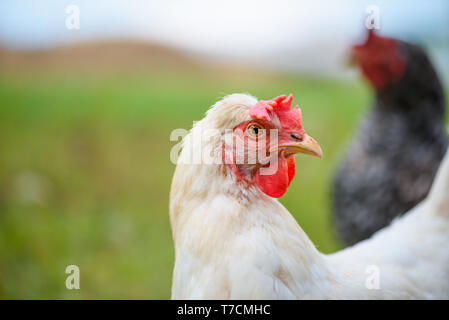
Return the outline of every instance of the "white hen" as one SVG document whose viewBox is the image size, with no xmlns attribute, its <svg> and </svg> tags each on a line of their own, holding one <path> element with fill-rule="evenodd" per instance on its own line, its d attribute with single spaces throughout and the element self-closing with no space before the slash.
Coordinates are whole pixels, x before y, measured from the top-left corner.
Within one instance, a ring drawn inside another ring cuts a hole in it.
<svg viewBox="0 0 449 320">
<path fill-rule="evenodd" d="M 196 123 L 185 139 L 172 184 L 170 199 L 170 215 L 175 245 L 176 260 L 173 276 L 172 298 L 177 299 L 394 299 L 449 298 L 449 196 L 449 155 L 444 158 L 428 198 L 393 224 L 355 246 L 331 255 L 321 254 L 316 248 L 288 211 L 274 198 L 282 195 L 294 174 L 293 154 L 300 152 L 320 156 L 321 151 L 316 143 L 303 131 L 299 109 L 290 110 L 291 97 L 283 103 L 284 96 L 268 101 L 258 101 L 249 95 L 235 94 L 224 98 L 211 108 L 204 119 Z M 254 136 L 260 136 L 262 129 L 274 129 L 279 130 L 278 139 L 267 142 L 267 152 L 278 157 L 278 172 L 270 176 L 260 175 L 260 169 L 267 166 L 266 162 L 237 163 L 232 160 L 232 152 L 249 154 L 250 148 L 261 148 L 263 144 L 253 145 Z M 191 163 L 198 150 L 214 159 L 214 163 Z M 229 151 L 229 137 L 243 142 L 244 151 Z M 213 139 L 203 139 L 201 133 L 207 131 L 212 132 Z"/>
</svg>

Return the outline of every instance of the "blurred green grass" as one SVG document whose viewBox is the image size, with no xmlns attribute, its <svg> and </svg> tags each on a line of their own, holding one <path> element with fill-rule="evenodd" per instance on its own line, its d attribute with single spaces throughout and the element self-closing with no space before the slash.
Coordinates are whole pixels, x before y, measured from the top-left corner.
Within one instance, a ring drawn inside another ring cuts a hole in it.
<svg viewBox="0 0 449 320">
<path fill-rule="evenodd" d="M 174 253 L 168 216 L 168 197 L 171 179 L 175 166 L 169 162 L 169 150 L 176 142 L 169 142 L 169 133 L 176 128 L 191 128 L 192 121 L 201 119 L 205 111 L 220 97 L 233 92 L 248 92 L 260 98 L 267 99 L 283 93 L 293 93 L 303 112 L 306 130 L 318 140 L 324 151 L 324 160 L 297 157 L 297 175 L 282 201 L 322 252 L 331 252 L 341 248 L 334 235 L 329 212 L 329 182 L 340 154 L 355 128 L 358 118 L 369 106 L 371 92 L 361 81 L 342 81 L 260 72 L 192 72 L 169 70 L 151 72 L 129 72 L 115 73 L 34 71 L 16 73 L 9 71 L 0 74 L 0 298 L 101 299 L 119 298 L 128 299 L 169 299 Z M 81 273 L 81 290 L 65 289 L 65 267 L 71 264 L 79 265 Z"/>
</svg>

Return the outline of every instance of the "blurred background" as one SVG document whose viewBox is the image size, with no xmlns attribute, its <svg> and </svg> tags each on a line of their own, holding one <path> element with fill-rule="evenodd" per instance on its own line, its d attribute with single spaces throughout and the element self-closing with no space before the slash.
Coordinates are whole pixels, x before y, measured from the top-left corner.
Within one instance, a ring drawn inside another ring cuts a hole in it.
<svg viewBox="0 0 449 320">
<path fill-rule="evenodd" d="M 291 92 L 303 111 L 305 128 L 320 142 L 325 155 L 322 161 L 298 156 L 296 177 L 282 201 L 322 252 L 330 253 L 342 247 L 335 237 L 329 210 L 329 182 L 340 155 L 357 126 L 358 120 L 370 107 L 373 92 L 357 71 L 348 66 L 348 50 L 352 44 L 364 41 L 367 5 L 377 5 L 380 11 L 380 34 L 421 44 L 427 49 L 447 89 L 449 77 L 449 2 L 444 0 L 418 1 L 236 1 L 208 1 L 42 0 L 38 1 L 2 0 L 0 4 L 0 298 L 103 299 L 169 299 L 174 253 L 168 216 L 168 197 L 171 179 L 175 166 L 169 159 L 170 148 L 177 143 L 169 140 L 170 131 L 177 128 L 190 128 L 214 102 L 224 95 L 236 92 L 248 92 L 264 100 Z M 66 267 L 73 264 L 79 266 L 81 275 L 80 290 L 69 290 L 65 288 Z M 72 4 L 79 10 L 79 28 L 69 28 L 73 10 Z"/>
</svg>

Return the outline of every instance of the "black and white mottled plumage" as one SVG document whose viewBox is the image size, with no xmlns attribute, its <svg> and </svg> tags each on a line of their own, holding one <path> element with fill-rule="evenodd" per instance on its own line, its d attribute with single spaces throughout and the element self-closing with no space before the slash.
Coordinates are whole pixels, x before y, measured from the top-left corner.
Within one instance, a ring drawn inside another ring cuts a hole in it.
<svg viewBox="0 0 449 320">
<path fill-rule="evenodd" d="M 397 52 L 378 52 L 384 57 L 379 59 L 373 64 L 362 59 L 358 61 L 364 73 L 376 89 L 374 104 L 372 108 L 363 120 L 358 131 L 338 169 L 333 182 L 333 211 L 338 235 L 345 244 L 350 245 L 370 237 L 373 233 L 387 225 L 396 217 L 408 211 L 426 197 L 447 146 L 447 138 L 445 126 L 445 103 L 444 92 L 437 74 L 424 50 L 418 46 L 396 40 L 374 36 L 378 38 L 395 41 Z M 389 68 L 378 61 L 385 60 L 386 54 L 398 54 L 405 63 L 405 69 L 398 80 L 393 80 L 383 87 L 376 86 L 368 71 L 389 74 L 381 70 L 372 70 L 378 68 Z M 372 55 L 376 55 L 376 45 L 372 44 L 363 50 L 370 50 L 368 60 L 372 59 Z"/>
</svg>

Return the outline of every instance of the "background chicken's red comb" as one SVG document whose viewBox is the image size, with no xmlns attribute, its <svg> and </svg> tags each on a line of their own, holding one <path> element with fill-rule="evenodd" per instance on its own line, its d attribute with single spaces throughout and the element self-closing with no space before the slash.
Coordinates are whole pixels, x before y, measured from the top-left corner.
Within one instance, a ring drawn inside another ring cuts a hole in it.
<svg viewBox="0 0 449 320">
<path fill-rule="evenodd" d="M 381 36 L 377 34 L 374 30 L 370 29 L 368 33 L 367 37 L 364 43 L 356 45 L 353 46 L 353 50 L 357 50 L 370 49 L 375 50 L 373 49 L 386 50 L 395 50 L 397 46 L 397 44 L 395 40 L 391 38 Z"/>
</svg>

